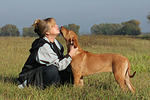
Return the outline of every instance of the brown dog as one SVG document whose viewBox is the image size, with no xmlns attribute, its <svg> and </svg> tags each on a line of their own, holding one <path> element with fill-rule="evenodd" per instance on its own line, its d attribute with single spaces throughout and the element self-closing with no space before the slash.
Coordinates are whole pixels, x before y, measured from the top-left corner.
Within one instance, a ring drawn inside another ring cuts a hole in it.
<svg viewBox="0 0 150 100">
<path fill-rule="evenodd" d="M 83 76 L 91 75 L 91 74 L 103 72 L 113 72 L 115 79 L 119 85 L 124 91 L 125 88 L 125 84 L 127 85 L 131 92 L 135 94 L 135 90 L 130 81 L 129 77 L 131 78 L 135 76 L 136 70 L 132 76 L 131 77 L 130 68 L 130 64 L 128 58 L 124 57 L 123 55 L 117 54 L 94 54 L 83 50 L 80 46 L 78 42 L 78 40 L 77 36 L 72 30 L 68 30 L 64 27 L 62 25 L 61 29 L 61 33 L 66 41 L 67 46 L 67 50 L 69 53 L 70 49 L 70 45 L 74 45 L 74 47 L 78 47 L 78 51 L 76 53 L 72 58 L 71 65 L 71 67 L 74 77 L 75 86 L 82 86 L 83 84 Z"/>
</svg>

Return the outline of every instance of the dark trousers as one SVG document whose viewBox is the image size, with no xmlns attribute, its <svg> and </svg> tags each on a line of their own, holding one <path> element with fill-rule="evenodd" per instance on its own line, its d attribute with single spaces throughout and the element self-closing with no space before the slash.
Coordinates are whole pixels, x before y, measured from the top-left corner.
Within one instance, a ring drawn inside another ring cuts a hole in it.
<svg viewBox="0 0 150 100">
<path fill-rule="evenodd" d="M 67 83 L 72 83 L 73 85 L 73 79 L 74 81 L 73 74 L 72 73 L 67 71 L 67 69 L 66 69 L 62 71 L 58 71 L 57 67 L 53 65 L 52 65 L 48 67 L 44 66 L 42 69 L 43 79 L 43 84 L 45 89 L 47 86 L 54 85 L 59 85 L 60 82 L 62 84 Z"/>
</svg>

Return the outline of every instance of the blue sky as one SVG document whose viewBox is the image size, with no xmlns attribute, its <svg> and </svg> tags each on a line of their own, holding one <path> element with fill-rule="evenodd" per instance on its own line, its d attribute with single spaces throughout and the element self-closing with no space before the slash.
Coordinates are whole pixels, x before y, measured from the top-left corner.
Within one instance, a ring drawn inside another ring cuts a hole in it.
<svg viewBox="0 0 150 100">
<path fill-rule="evenodd" d="M 44 19 L 48 17 L 52 17 L 56 19 L 56 23 L 60 26 L 67 25 L 71 23 L 75 24 L 80 25 L 80 32 L 86 32 L 86 31 L 90 32 L 91 27 L 95 24 L 106 23 L 119 23 L 127 21 L 134 19 L 140 21 L 140 27 L 142 28 L 142 32 L 150 32 L 150 24 L 148 23 L 148 19 L 145 17 L 149 14 L 150 10 L 150 0 L 0 0 L 0 27 L 1 27 L 7 24 L 13 24 L 17 26 L 22 33 L 22 27 L 28 27 L 33 24 L 34 20 L 39 19 Z"/>
</svg>

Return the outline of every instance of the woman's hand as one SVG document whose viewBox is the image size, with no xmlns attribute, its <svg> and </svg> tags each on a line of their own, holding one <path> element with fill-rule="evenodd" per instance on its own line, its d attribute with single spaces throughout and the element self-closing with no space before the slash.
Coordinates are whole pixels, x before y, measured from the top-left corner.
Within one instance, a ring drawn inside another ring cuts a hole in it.
<svg viewBox="0 0 150 100">
<path fill-rule="evenodd" d="M 74 48 L 74 45 L 72 45 L 70 46 L 70 50 L 69 54 L 71 57 L 78 51 L 78 47 L 76 48 Z"/>
</svg>

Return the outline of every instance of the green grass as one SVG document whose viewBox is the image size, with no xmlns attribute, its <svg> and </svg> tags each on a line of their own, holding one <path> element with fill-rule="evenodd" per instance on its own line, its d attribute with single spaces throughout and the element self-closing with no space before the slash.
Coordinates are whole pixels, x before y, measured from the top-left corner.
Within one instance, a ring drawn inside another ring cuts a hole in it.
<svg viewBox="0 0 150 100">
<path fill-rule="evenodd" d="M 34 87 L 30 87 L 23 89 L 18 89 L 16 82 L 16 80 L 29 54 L 29 50 L 33 41 L 34 41 L 35 37 L 34 38 L 26 37 L 0 37 L 0 93 L 0 98 L 3 100 L 9 99 L 16 100 L 53 100 L 66 100 L 64 99 L 71 100 L 100 100 L 104 99 L 108 100 L 149 100 L 150 98 L 150 40 L 146 38 L 138 38 L 126 36 L 105 36 L 101 35 L 97 36 L 88 36 L 84 35 L 86 36 L 79 36 L 79 41 L 80 45 L 84 50 L 95 53 L 118 53 L 128 57 L 131 63 L 131 74 L 135 71 L 137 71 L 135 77 L 131 79 L 131 82 L 133 86 L 134 86 L 136 90 L 136 94 L 134 96 L 127 88 L 127 92 L 123 92 L 114 79 L 113 74 L 109 73 L 103 73 L 95 74 L 90 76 L 84 77 L 84 84 L 85 84 L 83 88 L 77 88 L 71 85 L 66 85 L 58 87 L 51 86 L 44 90 L 38 90 Z M 63 45 L 66 51 L 65 40 L 61 37 L 57 37 L 57 38 Z"/>
</svg>

